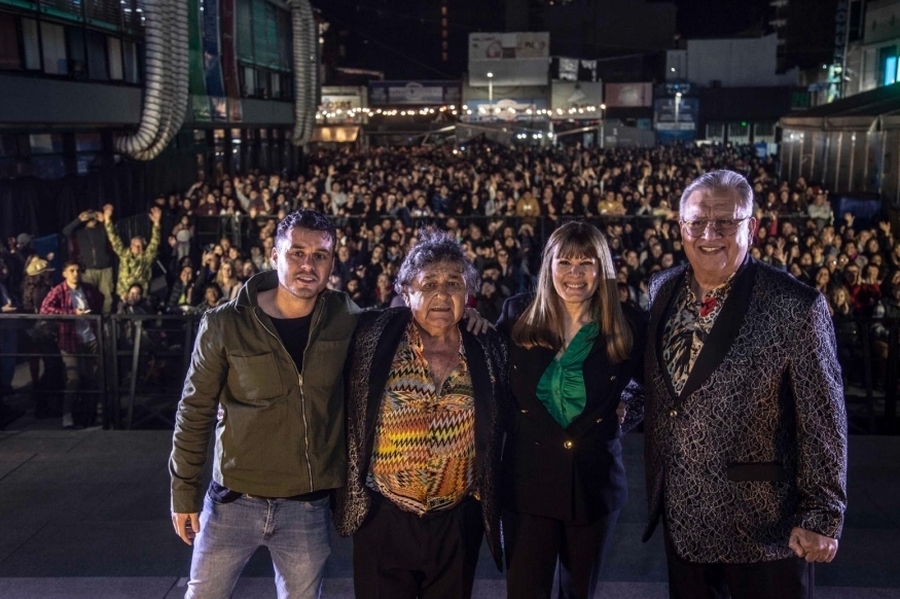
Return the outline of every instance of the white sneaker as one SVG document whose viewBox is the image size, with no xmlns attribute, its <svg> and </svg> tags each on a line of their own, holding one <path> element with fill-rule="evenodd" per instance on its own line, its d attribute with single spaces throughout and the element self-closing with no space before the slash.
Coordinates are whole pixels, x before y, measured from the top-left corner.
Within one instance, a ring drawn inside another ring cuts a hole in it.
<svg viewBox="0 0 900 599">
<path fill-rule="evenodd" d="M 72 414 L 64 414 L 62 418 L 62 428 L 67 429 L 74 427 L 74 423 Z"/>
</svg>

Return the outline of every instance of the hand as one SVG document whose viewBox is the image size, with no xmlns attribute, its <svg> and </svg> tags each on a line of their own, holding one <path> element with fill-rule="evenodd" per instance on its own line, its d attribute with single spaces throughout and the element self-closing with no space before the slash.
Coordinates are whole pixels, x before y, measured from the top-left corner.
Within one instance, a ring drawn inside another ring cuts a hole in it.
<svg viewBox="0 0 900 599">
<path fill-rule="evenodd" d="M 624 421 L 627 414 L 627 407 L 624 402 L 620 401 L 616 410 L 617 415 L 620 426 Z"/>
<path fill-rule="evenodd" d="M 854 222 L 855 218 L 853 214 L 849 212 L 848 212 L 844 214 L 844 219 L 847 225 L 848 226 L 852 227 Z"/>
<path fill-rule="evenodd" d="M 489 321 L 485 319 L 473 308 L 466 308 L 464 317 L 467 321 L 467 331 L 476 335 L 485 334 L 488 330 L 493 329 L 493 325 Z"/>
<path fill-rule="evenodd" d="M 149 217 L 152 222 L 154 226 L 159 226 L 161 221 L 162 213 L 161 208 L 155 206 L 150 209 Z"/>
<path fill-rule="evenodd" d="M 103 206 L 103 215 L 105 220 L 109 221 L 113 214 L 114 210 L 114 206 L 111 204 L 107 204 Z"/>
<path fill-rule="evenodd" d="M 17 310 L 16 306 L 11 302 L 13 301 L 9 301 L 6 305 L 2 306 L 0 309 L 3 313 L 15 312 Z"/>
<path fill-rule="evenodd" d="M 78 215 L 78 219 L 82 222 L 86 222 L 90 219 L 90 215 L 91 211 L 83 211 Z"/>
<path fill-rule="evenodd" d="M 192 545 L 195 537 L 200 531 L 199 513 L 173 513 L 171 515 L 173 526 L 177 535 L 188 545 Z"/>
<path fill-rule="evenodd" d="M 833 560 L 837 552 L 839 544 L 837 540 L 799 527 L 794 527 L 790 533 L 789 542 L 789 546 L 799 558 L 805 558 L 807 562 L 813 562 L 828 563 Z"/>
</svg>

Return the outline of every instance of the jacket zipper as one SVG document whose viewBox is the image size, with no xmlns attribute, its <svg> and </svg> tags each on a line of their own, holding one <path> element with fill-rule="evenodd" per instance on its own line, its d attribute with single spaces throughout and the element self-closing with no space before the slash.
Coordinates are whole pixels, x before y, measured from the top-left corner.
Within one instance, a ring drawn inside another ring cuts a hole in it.
<svg viewBox="0 0 900 599">
<path fill-rule="evenodd" d="M 309 492 L 314 492 L 313 481 L 313 477 L 309 453 L 308 426 L 306 407 L 305 395 L 303 391 L 303 379 L 302 372 L 297 369 L 295 364 L 295 371 L 297 375 L 301 399 L 301 414 L 304 426 L 304 452 L 307 467 L 309 483 Z M 289 360 L 293 365 L 293 359 L 290 355 L 279 336 L 271 331 L 262 321 L 256 312 L 256 307 L 250 308 L 259 323 L 269 334 L 275 338 L 284 353 L 288 355 Z M 310 329 L 304 353 L 301 369 L 305 366 L 306 359 L 312 336 L 314 329 L 318 327 L 324 308 L 320 311 L 315 323 Z"/>
</svg>

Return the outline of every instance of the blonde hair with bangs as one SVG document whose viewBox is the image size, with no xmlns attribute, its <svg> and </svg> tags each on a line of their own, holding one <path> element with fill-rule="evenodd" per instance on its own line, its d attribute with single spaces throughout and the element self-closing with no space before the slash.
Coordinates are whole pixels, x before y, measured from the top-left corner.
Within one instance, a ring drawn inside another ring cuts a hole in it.
<svg viewBox="0 0 900 599">
<path fill-rule="evenodd" d="M 538 346 L 558 351 L 562 346 L 564 335 L 563 303 L 554 287 L 552 272 L 553 261 L 561 257 L 566 258 L 591 257 L 598 261 L 598 288 L 591 300 L 591 313 L 606 341 L 606 353 L 611 362 L 619 363 L 628 358 L 632 347 L 632 333 L 619 304 L 616 275 L 606 238 L 595 226 L 583 221 L 573 221 L 559 227 L 550 236 L 544 250 L 534 299 L 514 325 L 511 332 L 512 341 L 518 345 L 529 349 Z"/>
</svg>

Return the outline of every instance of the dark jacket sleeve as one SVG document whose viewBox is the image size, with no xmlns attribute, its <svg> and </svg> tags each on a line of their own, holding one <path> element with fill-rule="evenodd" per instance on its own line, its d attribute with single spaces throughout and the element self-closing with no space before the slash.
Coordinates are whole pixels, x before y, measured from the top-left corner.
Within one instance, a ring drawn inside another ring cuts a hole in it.
<svg viewBox="0 0 900 599">
<path fill-rule="evenodd" d="M 523 293 L 509 297 L 504 303 L 501 312 L 501 314 L 496 324 L 496 328 L 505 338 L 509 338 L 512 329 L 515 323 L 528 306 L 533 298 L 530 294 Z"/>
</svg>

